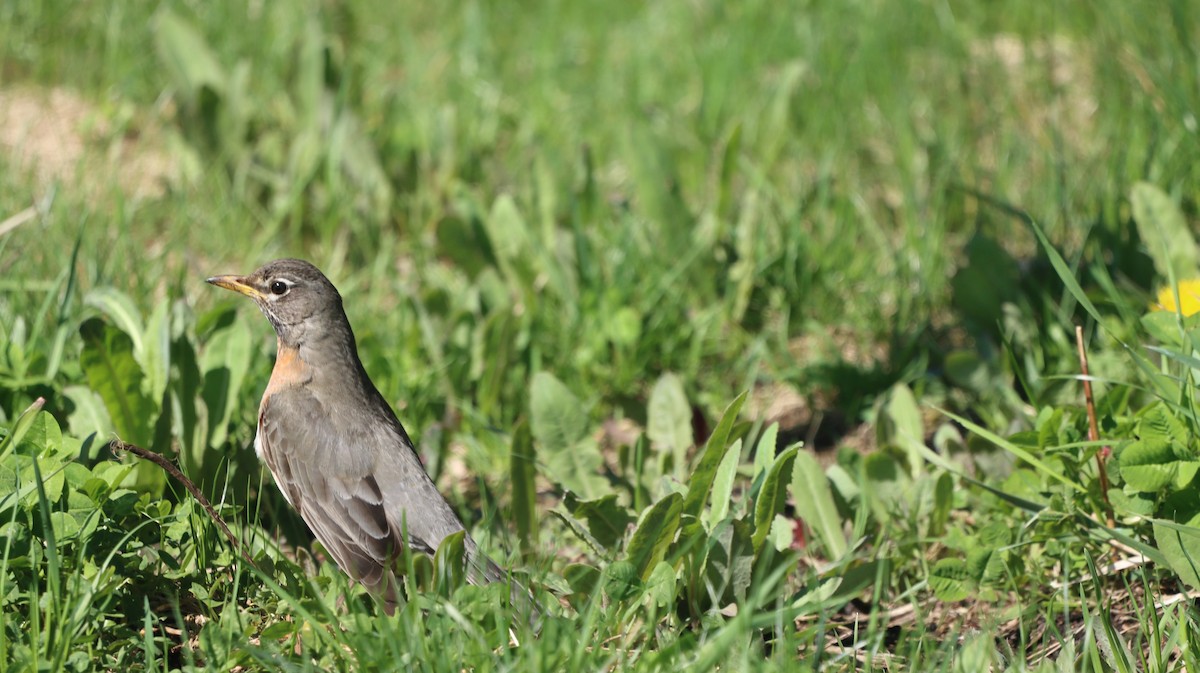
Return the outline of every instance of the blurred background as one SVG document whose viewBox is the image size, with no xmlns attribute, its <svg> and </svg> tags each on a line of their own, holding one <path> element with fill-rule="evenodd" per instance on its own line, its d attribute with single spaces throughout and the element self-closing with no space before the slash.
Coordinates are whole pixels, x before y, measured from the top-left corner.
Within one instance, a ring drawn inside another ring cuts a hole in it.
<svg viewBox="0 0 1200 673">
<path fill-rule="evenodd" d="M 77 323 L 100 303 L 82 301 L 93 288 L 116 288 L 140 316 L 173 301 L 199 316 L 233 302 L 201 284 L 210 273 L 247 272 L 273 257 L 300 256 L 320 265 L 344 292 L 369 370 L 417 436 L 436 424 L 509 427 L 526 412 L 531 373 L 550 370 L 586 402 L 594 421 L 643 425 L 648 387 L 665 371 L 680 375 L 701 430 L 736 392 L 751 388 L 750 412 L 784 422 L 784 432 L 824 449 L 852 439 L 881 393 L 904 381 L 935 401 L 1019 423 L 1021 403 L 1055 393 L 1050 375 L 1075 368 L 1055 355 L 1070 342 L 1046 317 L 1071 317 L 1074 306 L 1046 265 L 1027 226 L 987 198 L 1030 213 L 1076 264 L 1101 263 L 1119 292 L 1147 302 L 1153 271 L 1128 217 L 1127 195 L 1135 179 L 1188 195 L 1196 177 L 1195 11 L 1186 1 L 1149 9 L 1127 3 L 764 2 L 726 3 L 432 3 L 56 2 L 7 2 L 0 10 L 0 329 L 6 345 L 0 401 L 6 417 L 41 393 L 64 420 L 74 408 L 58 391 L 76 377 Z M 244 305 L 253 345 L 238 395 L 262 388 L 274 344 Z M 249 445 L 252 408 L 229 424 L 238 445 Z M 201 342 L 225 319 L 200 320 Z"/>
<path fill-rule="evenodd" d="M 0 2 L 0 421 L 10 422 L 39 395 L 65 431 L 76 438 L 120 436 L 178 459 L 209 493 L 248 493 L 261 479 L 251 447 L 258 401 L 276 348 L 268 326 L 250 305 L 203 284 L 210 274 L 248 272 L 274 257 L 303 257 L 321 267 L 343 293 L 365 366 L 413 436 L 427 465 L 454 504 L 503 538 L 514 532 L 492 516 L 510 505 L 512 444 L 532 421 L 543 507 L 566 491 L 594 498 L 622 479 L 642 484 L 621 497 L 639 509 L 665 491 L 648 479 L 686 479 L 686 456 L 709 435 L 729 401 L 749 390 L 742 417 L 757 430 L 778 422 L 780 447 L 802 440 L 825 466 L 896 445 L 899 422 L 947 454 L 964 446 L 962 428 L 932 410 L 945 408 L 1003 434 L 1031 430 L 1046 406 L 1079 399 L 1073 323 L 1084 324 L 1094 372 L 1128 381 L 1137 367 L 1123 355 L 1165 274 L 1148 250 L 1133 211 L 1160 213 L 1186 231 L 1197 212 L 1200 5 L 1189 2 L 774 1 L 397 3 L 382 0 L 149 2 L 142 0 Z M 631 467 L 629 448 L 643 432 L 668 458 L 646 476 Z M 127 482 L 156 494 L 168 483 L 157 467 L 143 466 Z M 1145 391 L 1132 387 L 1106 402 L 1108 411 L 1128 409 Z M 1013 461 L 1004 455 L 971 467 L 1003 478 Z M 273 496 L 270 506 L 298 542 L 304 531 Z M 1063 253 L 1057 271 L 1037 239 L 1039 230 Z M 99 444 L 84 444 L 84 463 L 103 458 Z M 1081 295 L 1063 285 L 1063 269 L 1078 278 Z M 1093 315 L 1115 318 L 1107 331 L 1096 331 Z M 539 417 L 572 419 L 551 430 Z"/>
</svg>

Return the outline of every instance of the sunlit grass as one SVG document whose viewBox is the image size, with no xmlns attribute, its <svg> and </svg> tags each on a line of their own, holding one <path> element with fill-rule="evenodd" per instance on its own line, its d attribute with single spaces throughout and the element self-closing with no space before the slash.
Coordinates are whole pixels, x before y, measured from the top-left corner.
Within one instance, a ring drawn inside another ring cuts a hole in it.
<svg viewBox="0 0 1200 673">
<path fill-rule="evenodd" d="M 256 556 L 249 570 L 181 491 L 149 465 L 119 481 L 98 436 L 57 488 L 15 506 L 4 497 L 47 436 L 0 462 L 0 670 L 176 669 L 419 670 L 794 670 L 796 664 L 845 670 L 1192 670 L 1196 617 L 1170 564 L 1142 561 L 1104 571 L 1115 539 L 1121 561 L 1162 536 L 1143 517 L 1172 517 L 1146 488 L 1155 466 L 1187 471 L 1157 453 L 1114 492 L 1114 529 L 1083 527 L 1106 518 L 1078 385 L 1074 323 L 1087 327 L 1103 438 L 1116 448 L 1112 474 L 1154 400 L 1186 423 L 1195 359 L 1183 326 L 1146 308 L 1194 314 L 1200 290 L 1191 279 L 1164 290 L 1157 257 L 1131 224 L 1130 187 L 1146 179 L 1191 222 L 1197 182 L 1195 12 L 1186 2 L 1152 10 L 1113 0 L 1088 5 L 931 3 L 582 3 L 402 5 L 372 0 L 336 4 L 47 2 L 0 7 L 0 223 L 32 206 L 37 214 L 0 234 L 0 416 L 5 428 L 39 395 L 68 438 L 111 429 L 78 328 L 93 316 L 126 329 L 93 290 L 123 292 L 150 345 L 127 353 L 146 372 L 168 372 L 167 404 L 148 394 L 145 442 L 182 461 Z M 537 635 L 483 588 L 423 589 L 393 620 L 330 564 L 260 470 L 249 447 L 275 343 L 262 319 L 203 285 L 209 274 L 243 272 L 282 255 L 308 257 L 341 288 L 366 368 L 407 426 L 437 483 L 492 553 L 523 573 L 549 609 Z M 742 440 L 718 482 L 738 523 L 794 554 L 756 565 L 744 595 L 710 597 L 721 566 L 720 535 L 681 534 L 654 586 L 676 587 L 662 596 L 629 578 L 630 527 L 672 493 L 685 494 L 723 409 L 745 389 L 750 395 L 730 438 Z M 832 502 L 796 498 L 792 470 L 758 445 L 778 420 L 779 454 L 799 440 L 813 453 Z M 519 433 L 536 422 L 532 386 L 551 375 L 575 435 L 560 447 Z M 787 522 L 818 515 L 847 535 L 847 554 L 831 554 L 811 523 L 802 539 Z M 225 391 L 217 350 L 236 338 L 243 383 Z M 612 490 L 614 502 L 574 511 L 563 486 Z M 562 515 L 621 526 L 599 550 Z M 97 530 L 54 539 L 55 526 L 90 511 Z M 666 373 L 677 377 L 683 397 L 660 405 L 653 392 Z M 236 404 L 216 435 L 207 412 L 224 393 Z M 60 119 L 36 140 L 38 114 L 18 118 L 13 101 Z M 780 508 L 755 509 L 775 465 Z M 1063 257 L 1049 256 L 1019 213 L 1034 217 Z M 532 472 L 520 474 L 512 453 L 528 439 Z M 515 498 L 526 498 L 536 518 L 516 522 Z"/>
</svg>

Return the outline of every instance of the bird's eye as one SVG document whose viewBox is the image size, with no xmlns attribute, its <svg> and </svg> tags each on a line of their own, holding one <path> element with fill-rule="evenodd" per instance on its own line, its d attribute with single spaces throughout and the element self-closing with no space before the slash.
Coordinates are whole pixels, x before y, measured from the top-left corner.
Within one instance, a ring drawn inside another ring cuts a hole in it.
<svg viewBox="0 0 1200 673">
<path fill-rule="evenodd" d="M 289 288 L 288 284 L 280 280 L 276 280 L 271 283 L 270 288 L 271 292 L 276 295 L 283 295 L 287 292 Z"/>
</svg>

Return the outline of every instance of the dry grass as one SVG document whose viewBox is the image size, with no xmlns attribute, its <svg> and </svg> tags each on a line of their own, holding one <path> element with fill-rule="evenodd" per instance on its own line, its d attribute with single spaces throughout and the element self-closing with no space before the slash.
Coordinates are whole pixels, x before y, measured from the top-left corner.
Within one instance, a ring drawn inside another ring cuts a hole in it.
<svg viewBox="0 0 1200 673">
<path fill-rule="evenodd" d="M 143 199 L 162 196 L 179 178 L 178 168 L 167 148 L 162 130 L 156 122 L 128 119 L 135 113 L 112 112 L 61 86 L 47 89 L 23 86 L 0 90 L 0 117 L 6 121 L 0 128 L 0 149 L 18 169 L 27 173 L 38 191 L 46 191 L 54 182 L 76 187 L 89 197 L 97 195 L 114 185 L 128 198 Z"/>
</svg>

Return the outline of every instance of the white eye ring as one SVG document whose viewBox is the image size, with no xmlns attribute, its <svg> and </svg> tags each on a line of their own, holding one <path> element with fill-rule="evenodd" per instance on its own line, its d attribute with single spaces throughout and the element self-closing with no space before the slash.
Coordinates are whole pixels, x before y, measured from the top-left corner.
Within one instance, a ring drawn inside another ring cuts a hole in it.
<svg viewBox="0 0 1200 673">
<path fill-rule="evenodd" d="M 288 292 L 293 284 L 292 282 L 282 278 L 278 278 L 270 282 L 269 289 L 273 296 L 283 296 Z"/>
</svg>

